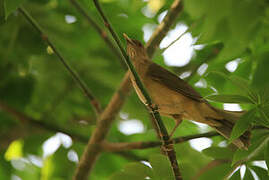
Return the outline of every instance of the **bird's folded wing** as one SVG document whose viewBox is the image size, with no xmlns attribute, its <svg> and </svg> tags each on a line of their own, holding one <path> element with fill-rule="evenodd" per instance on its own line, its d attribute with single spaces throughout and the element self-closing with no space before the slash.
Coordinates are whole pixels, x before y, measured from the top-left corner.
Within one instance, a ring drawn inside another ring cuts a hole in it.
<svg viewBox="0 0 269 180">
<path fill-rule="evenodd" d="M 160 83 L 161 84 L 172 90 L 184 95 L 194 100 L 199 101 L 199 102 L 204 101 L 203 99 L 198 92 L 197 92 L 186 82 L 178 77 L 174 74 L 162 67 L 154 63 L 152 63 L 149 67 L 146 74 L 149 77 L 153 80 Z"/>
</svg>

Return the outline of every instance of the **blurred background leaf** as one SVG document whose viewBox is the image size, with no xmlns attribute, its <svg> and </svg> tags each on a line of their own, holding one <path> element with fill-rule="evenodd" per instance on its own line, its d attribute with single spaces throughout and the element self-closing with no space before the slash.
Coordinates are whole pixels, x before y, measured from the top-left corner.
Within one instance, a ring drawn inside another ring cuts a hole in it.
<svg viewBox="0 0 269 180">
<path fill-rule="evenodd" d="M 96 119 L 93 109 L 76 84 L 58 60 L 53 51 L 43 42 L 41 37 L 16 9 L 22 4 L 41 26 L 67 61 L 78 73 L 104 108 L 119 85 L 125 72 L 118 58 L 108 47 L 103 40 L 69 1 L 51 0 L 0 0 L 0 103 L 4 103 L 18 111 L 23 113 L 39 123 L 48 125 L 41 128 L 14 118 L 10 113 L 0 110 L 0 179 L 9 179 L 13 177 L 23 179 L 71 179 L 76 166 L 88 139 L 95 127 Z M 157 50 L 153 60 L 186 80 L 204 97 L 211 97 L 211 104 L 219 109 L 234 110 L 234 106 L 247 112 L 246 117 L 238 121 L 231 138 L 237 137 L 250 127 L 260 125 L 268 127 L 269 107 L 269 60 L 269 5 L 267 0 L 217 1 L 213 0 L 185 0 L 182 12 Z M 222 179 L 231 171 L 231 165 L 252 156 L 243 163 L 248 165 L 244 178 L 252 179 L 251 170 L 261 179 L 268 178 L 267 169 L 251 164 L 255 160 L 267 162 L 268 147 L 262 146 L 268 135 L 268 129 L 252 130 L 251 145 L 248 151 L 237 150 L 222 137 L 202 138 L 175 145 L 180 168 L 184 179 Z M 160 148 L 152 148 L 118 153 L 103 153 L 98 160 L 91 174 L 92 180 L 119 179 L 145 178 L 157 179 L 173 177 L 165 157 L 158 155 L 151 157 L 152 154 L 160 154 Z M 100 3 L 122 41 L 122 32 L 145 43 L 164 16 L 173 1 L 155 0 L 144 1 L 120 0 L 102 0 Z M 157 141 L 156 135 L 152 127 L 149 114 L 133 91 L 126 101 L 110 131 L 106 141 L 117 142 Z M 174 135 L 182 136 L 206 132 L 213 129 L 204 125 L 184 120 Z M 87 0 L 78 1 L 99 26 L 104 29 L 101 19 L 92 2 Z M 175 124 L 173 120 L 163 117 L 165 124 L 170 133 Z M 57 134 L 62 130 L 81 136 L 81 139 Z M 189 31 L 165 51 L 165 48 L 184 31 Z M 240 177 L 239 169 L 230 177 L 234 180 Z M 131 126 L 132 133 L 126 131 L 126 124 Z M 142 161 L 152 164 L 152 168 L 140 163 Z M 49 124 L 54 130 L 46 130 Z M 5 154 L 18 159 L 6 158 Z M 213 167 L 207 168 L 213 162 Z"/>
</svg>

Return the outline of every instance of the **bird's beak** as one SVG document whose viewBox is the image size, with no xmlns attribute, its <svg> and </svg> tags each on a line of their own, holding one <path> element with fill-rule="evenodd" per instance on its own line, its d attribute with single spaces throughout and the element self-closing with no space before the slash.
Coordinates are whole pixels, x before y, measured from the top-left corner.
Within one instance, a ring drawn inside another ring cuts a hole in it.
<svg viewBox="0 0 269 180">
<path fill-rule="evenodd" d="M 123 35 L 125 39 L 127 42 L 128 43 L 132 44 L 133 46 L 134 44 L 134 43 L 132 39 L 128 37 L 124 32 Z"/>
</svg>

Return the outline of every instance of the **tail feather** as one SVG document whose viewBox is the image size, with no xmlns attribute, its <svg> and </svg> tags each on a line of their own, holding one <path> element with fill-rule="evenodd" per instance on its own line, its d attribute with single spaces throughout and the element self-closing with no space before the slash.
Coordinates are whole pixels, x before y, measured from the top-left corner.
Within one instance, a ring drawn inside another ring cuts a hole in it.
<svg viewBox="0 0 269 180">
<path fill-rule="evenodd" d="M 235 112 L 222 110 L 216 109 L 215 110 L 225 119 L 217 120 L 221 125 L 217 127 L 212 127 L 218 132 L 222 135 L 228 139 L 229 139 L 232 131 L 232 129 L 237 120 L 245 113 L 243 112 Z M 251 133 L 248 131 L 245 132 L 245 133 L 238 138 L 233 141 L 232 143 L 236 145 L 238 147 L 242 149 L 248 149 L 248 148 L 250 144 L 250 137 Z"/>
</svg>

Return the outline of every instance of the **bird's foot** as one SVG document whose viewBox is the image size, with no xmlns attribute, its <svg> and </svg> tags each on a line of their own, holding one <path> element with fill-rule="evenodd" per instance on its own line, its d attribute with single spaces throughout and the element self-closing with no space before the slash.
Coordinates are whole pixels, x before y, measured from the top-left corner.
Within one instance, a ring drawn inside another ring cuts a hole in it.
<svg viewBox="0 0 269 180">
<path fill-rule="evenodd" d="M 171 139 L 175 131 L 180 124 L 181 124 L 182 120 L 182 115 L 178 114 L 177 115 L 173 115 L 173 119 L 174 118 L 176 123 L 169 136 L 170 138 Z"/>
</svg>

